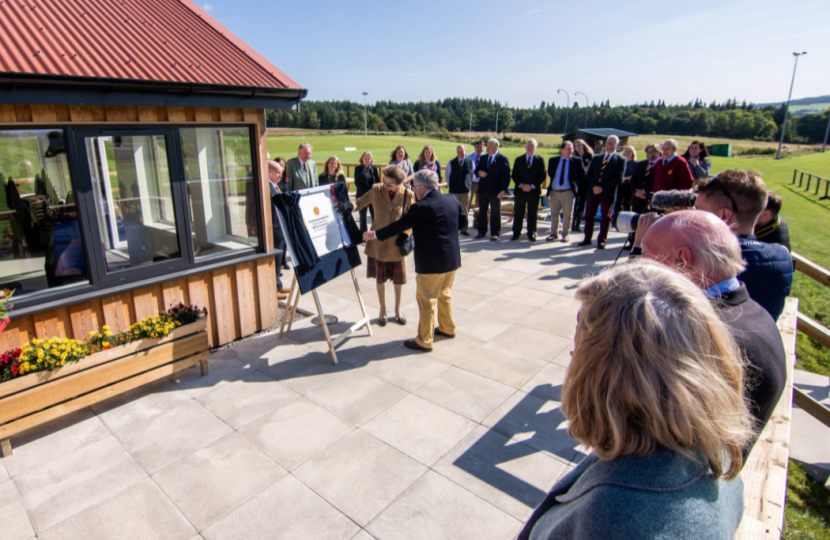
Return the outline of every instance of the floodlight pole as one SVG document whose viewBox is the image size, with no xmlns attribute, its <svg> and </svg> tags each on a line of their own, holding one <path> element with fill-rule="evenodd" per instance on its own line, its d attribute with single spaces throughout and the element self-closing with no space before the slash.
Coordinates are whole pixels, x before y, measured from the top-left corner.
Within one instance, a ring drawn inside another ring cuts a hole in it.
<svg viewBox="0 0 830 540">
<path fill-rule="evenodd" d="M 789 108 L 793 89 L 798 60 L 799 56 L 808 54 L 805 52 L 800 52 L 802 53 L 792 52 L 793 56 L 795 57 L 795 61 L 789 94 L 785 109 L 785 113 L 778 150 L 776 155 L 776 159 L 781 159 L 781 150 L 785 136 L 788 117 Z"/>
<path fill-rule="evenodd" d="M 367 98 L 368 92 L 363 92 L 364 100 L 364 137 L 367 137 Z"/>
<path fill-rule="evenodd" d="M 575 92 L 575 95 L 583 95 L 586 101 L 585 125 L 584 128 L 587 129 L 588 125 L 588 106 L 589 100 L 587 95 L 581 92 Z"/>
<path fill-rule="evenodd" d="M 566 115 L 564 133 L 566 136 L 568 132 L 568 123 L 570 104 L 570 99 L 569 94 L 568 92 L 563 90 L 564 89 L 559 89 L 558 88 L 557 93 L 565 93 L 567 97 Z"/>
</svg>

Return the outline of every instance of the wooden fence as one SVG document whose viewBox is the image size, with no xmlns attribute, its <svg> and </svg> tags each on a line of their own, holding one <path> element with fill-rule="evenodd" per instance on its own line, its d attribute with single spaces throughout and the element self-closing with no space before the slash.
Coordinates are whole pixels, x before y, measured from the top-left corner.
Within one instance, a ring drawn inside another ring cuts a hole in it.
<svg viewBox="0 0 830 540">
<path fill-rule="evenodd" d="M 830 180 L 808 172 L 797 169 L 795 168 L 791 185 L 795 185 L 797 180 L 799 188 L 803 188 L 805 192 L 810 192 L 813 185 L 814 185 L 814 195 L 819 195 L 819 193 L 823 182 L 824 195 L 819 198 L 819 200 L 825 200 L 830 199 Z M 805 187 L 805 175 L 807 175 Z"/>
</svg>

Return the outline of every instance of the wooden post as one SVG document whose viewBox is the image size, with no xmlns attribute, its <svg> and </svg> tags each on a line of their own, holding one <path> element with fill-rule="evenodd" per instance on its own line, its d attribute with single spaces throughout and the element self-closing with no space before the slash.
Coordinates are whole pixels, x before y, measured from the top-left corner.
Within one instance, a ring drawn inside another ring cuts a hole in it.
<svg viewBox="0 0 830 540">
<path fill-rule="evenodd" d="M 372 331 L 370 323 L 368 321 L 369 319 L 362 296 L 359 286 L 358 279 L 355 271 L 352 268 L 351 275 L 355 286 L 356 292 L 363 317 L 367 320 L 366 324 L 366 328 L 368 333 L 371 338 L 373 336 Z"/>
<path fill-rule="evenodd" d="M 336 352 L 332 344 L 330 333 L 325 319 L 325 315 L 322 308 L 316 289 L 311 291 L 315 302 L 321 326 L 323 330 L 334 365 L 338 363 Z"/>
<path fill-rule="evenodd" d="M 200 362 L 201 377 L 202 376 L 206 376 L 209 374 L 208 361 L 204 360 Z"/>
<path fill-rule="evenodd" d="M 284 307 L 282 321 L 281 321 L 279 337 L 282 337 L 291 310 L 293 295 L 295 294 L 296 282 L 296 272 L 292 278 L 292 282 L 290 287 L 290 291 Z"/>
<path fill-rule="evenodd" d="M 798 171 L 797 169 L 794 169 L 793 180 L 792 179 L 792 184 L 795 184 L 796 180 L 796 176 Z"/>
<path fill-rule="evenodd" d="M 293 305 L 290 312 L 288 322 L 288 326 L 287 330 L 290 331 L 293 325 L 294 320 L 298 306 L 299 300 L 301 295 L 300 293 L 299 286 L 297 283 L 297 289 Z"/>
<path fill-rule="evenodd" d="M 0 457 L 6 458 L 12 455 L 12 451 L 10 439 L 5 439 L 0 442 Z"/>
</svg>

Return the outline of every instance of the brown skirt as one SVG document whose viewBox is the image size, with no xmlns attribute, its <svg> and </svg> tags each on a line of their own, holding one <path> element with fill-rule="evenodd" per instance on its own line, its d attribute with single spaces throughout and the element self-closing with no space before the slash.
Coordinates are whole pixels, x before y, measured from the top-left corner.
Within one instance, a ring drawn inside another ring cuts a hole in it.
<svg viewBox="0 0 830 540">
<path fill-rule="evenodd" d="M 376 278 L 377 283 L 384 283 L 391 280 L 394 285 L 401 285 L 406 284 L 406 276 L 405 261 L 391 262 L 387 262 L 379 261 L 371 257 L 367 257 L 367 278 Z"/>
</svg>

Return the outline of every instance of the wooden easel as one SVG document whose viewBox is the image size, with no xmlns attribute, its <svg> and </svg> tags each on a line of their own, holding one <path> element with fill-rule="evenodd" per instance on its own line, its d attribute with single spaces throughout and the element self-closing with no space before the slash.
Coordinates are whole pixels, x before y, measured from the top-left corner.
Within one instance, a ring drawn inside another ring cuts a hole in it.
<svg viewBox="0 0 830 540">
<path fill-rule="evenodd" d="M 334 365 L 338 363 L 336 349 L 350 336 L 365 326 L 370 337 L 373 335 L 371 330 L 370 319 L 366 310 L 355 271 L 353 268 L 350 272 L 353 281 L 363 318 L 340 335 L 332 340 L 318 294 L 316 290 L 311 291 L 316 307 L 319 318 Z M 291 329 L 301 294 L 299 289 L 299 285 L 295 274 L 293 278 L 282 319 L 279 336 L 282 337 L 288 321 L 287 332 Z"/>
</svg>

